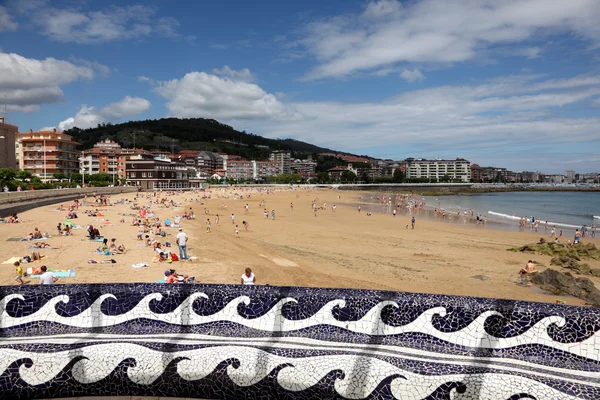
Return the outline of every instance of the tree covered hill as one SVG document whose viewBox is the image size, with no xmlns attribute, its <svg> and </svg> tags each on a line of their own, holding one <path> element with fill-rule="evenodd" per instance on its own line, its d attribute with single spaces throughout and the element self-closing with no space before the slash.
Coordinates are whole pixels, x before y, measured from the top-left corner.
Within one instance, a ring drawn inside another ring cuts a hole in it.
<svg viewBox="0 0 600 400">
<path fill-rule="evenodd" d="M 189 119 L 171 118 L 164 118 L 156 120 L 134 121 L 118 124 L 102 124 L 94 128 L 85 129 L 73 128 L 64 132 L 73 136 L 80 144 L 79 149 L 86 149 L 90 148 L 99 141 L 107 138 L 119 142 L 122 146 L 149 149 L 157 149 L 177 152 L 183 149 L 194 149 L 228 153 L 250 159 L 266 159 L 272 150 L 290 150 L 296 158 L 309 154 L 323 152 L 330 152 L 331 150 L 293 139 L 271 139 L 243 131 L 238 131 L 231 127 L 212 119 L 194 118 Z"/>
</svg>

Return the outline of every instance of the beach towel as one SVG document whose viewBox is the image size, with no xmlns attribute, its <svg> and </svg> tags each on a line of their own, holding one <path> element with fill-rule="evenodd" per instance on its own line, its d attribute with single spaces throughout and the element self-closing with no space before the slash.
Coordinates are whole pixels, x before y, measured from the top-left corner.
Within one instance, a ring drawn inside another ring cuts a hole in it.
<svg viewBox="0 0 600 400">
<path fill-rule="evenodd" d="M 148 267 L 150 266 L 149 264 L 145 262 L 140 262 L 142 263 L 133 264 L 132 267 L 137 269 L 138 268 Z"/>
<path fill-rule="evenodd" d="M 163 283 L 164 285 L 165 281 L 163 278 L 162 280 L 158 280 L 155 282 L 159 283 Z"/>
<path fill-rule="evenodd" d="M 55 248 L 49 247 L 43 248 L 39 248 L 34 246 L 30 246 L 29 249 L 30 250 L 35 250 L 39 251 L 46 250 L 55 250 Z"/>
<path fill-rule="evenodd" d="M 55 277 L 60 278 L 73 278 L 76 276 L 76 272 L 73 270 L 49 270 L 46 272 L 52 272 Z M 42 275 L 30 275 L 31 278 L 38 278 Z"/>
<path fill-rule="evenodd" d="M 111 260 L 103 260 L 99 261 L 93 260 L 88 260 L 88 264 L 104 264 L 117 263 L 117 261 L 113 259 L 109 259 Z"/>
<path fill-rule="evenodd" d="M 24 240 L 28 240 L 27 239 L 19 238 L 8 238 L 7 241 L 12 242 L 16 242 Z"/>
<path fill-rule="evenodd" d="M 10 258 L 1 264 L 14 264 L 16 261 L 20 261 L 21 259 L 21 257 L 12 257 Z"/>
</svg>

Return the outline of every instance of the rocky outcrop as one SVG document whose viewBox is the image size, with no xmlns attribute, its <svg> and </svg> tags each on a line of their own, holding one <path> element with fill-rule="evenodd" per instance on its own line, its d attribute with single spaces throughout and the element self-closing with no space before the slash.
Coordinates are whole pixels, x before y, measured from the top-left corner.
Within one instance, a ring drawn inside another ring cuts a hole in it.
<svg viewBox="0 0 600 400">
<path fill-rule="evenodd" d="M 591 275 L 595 276 L 600 277 L 600 269 L 595 268 L 591 268 L 588 264 L 582 263 L 576 259 L 568 256 L 557 256 L 551 259 L 550 264 L 555 266 L 559 266 L 563 268 L 571 270 L 576 274 Z"/>
<path fill-rule="evenodd" d="M 530 244 L 514 248 L 508 249 L 508 251 L 529 253 L 544 255 L 547 255 L 552 257 L 557 256 L 567 256 L 580 262 L 582 258 L 600 259 L 600 250 L 592 243 L 579 244 L 570 246 L 563 243 L 548 243 L 542 238 L 537 244 Z"/>
<path fill-rule="evenodd" d="M 552 269 L 548 269 L 544 271 L 530 275 L 531 282 L 535 284 L 542 289 L 557 295 L 565 293 L 584 300 L 589 304 L 600 308 L 600 292 L 595 286 L 591 280 L 587 278 L 575 278 L 570 272 L 562 272 Z"/>
</svg>

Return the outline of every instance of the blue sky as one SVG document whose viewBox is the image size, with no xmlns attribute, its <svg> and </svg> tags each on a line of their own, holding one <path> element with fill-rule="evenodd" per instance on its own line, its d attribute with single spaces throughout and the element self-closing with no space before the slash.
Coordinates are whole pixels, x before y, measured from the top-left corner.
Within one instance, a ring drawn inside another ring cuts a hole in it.
<svg viewBox="0 0 600 400">
<path fill-rule="evenodd" d="M 411 1 L 382 0 L 366 1 L 219 1 L 146 1 L 142 2 L 7 0 L 0 7 L 0 99 L 8 105 L 8 120 L 23 129 L 89 127 L 102 123 L 171 116 L 213 118 L 239 129 L 269 137 L 298 139 L 326 147 L 383 158 L 400 159 L 408 157 L 464 157 L 477 164 L 556 173 L 572 168 L 578 172 L 600 171 L 600 4 L 597 0 Z"/>
</svg>

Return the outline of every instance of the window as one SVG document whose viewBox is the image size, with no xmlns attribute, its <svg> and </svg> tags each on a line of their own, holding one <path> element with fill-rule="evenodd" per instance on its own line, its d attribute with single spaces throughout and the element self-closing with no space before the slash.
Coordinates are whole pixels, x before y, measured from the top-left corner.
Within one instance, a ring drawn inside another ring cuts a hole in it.
<svg viewBox="0 0 600 400">
<path fill-rule="evenodd" d="M 142 178 L 146 178 L 146 172 L 142 172 L 141 176 L 142 174 Z"/>
<path fill-rule="evenodd" d="M 149 178 L 152 178 L 153 177 L 153 173 L 151 172 L 149 172 L 148 175 Z"/>
</svg>

